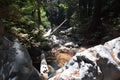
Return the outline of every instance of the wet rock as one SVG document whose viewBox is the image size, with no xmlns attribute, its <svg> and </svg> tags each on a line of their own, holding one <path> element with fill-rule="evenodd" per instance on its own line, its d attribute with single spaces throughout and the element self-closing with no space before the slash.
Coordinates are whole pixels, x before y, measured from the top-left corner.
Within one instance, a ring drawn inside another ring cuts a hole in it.
<svg viewBox="0 0 120 80">
<path fill-rule="evenodd" d="M 23 47 L 17 39 L 13 40 L 15 41 L 11 41 L 6 37 L 1 37 L 0 40 L 2 43 L 0 45 L 0 80 L 40 80 L 40 73 L 33 67 L 31 58 L 30 57 L 27 50 L 26 50 L 24 46 Z"/>
<path fill-rule="evenodd" d="M 104 45 L 98 45 L 85 50 L 86 51 L 79 52 L 68 61 L 68 63 L 64 64 L 64 66 L 56 71 L 49 79 L 50 80 L 120 80 L 120 56 L 119 58 L 120 52 L 120 37 L 118 38 L 117 38 L 105 43 Z"/>
</svg>

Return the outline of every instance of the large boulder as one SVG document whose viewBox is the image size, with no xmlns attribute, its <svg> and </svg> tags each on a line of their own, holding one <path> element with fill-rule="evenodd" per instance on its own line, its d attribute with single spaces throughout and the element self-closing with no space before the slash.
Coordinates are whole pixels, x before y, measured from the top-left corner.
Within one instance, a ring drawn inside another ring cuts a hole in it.
<svg viewBox="0 0 120 80">
<path fill-rule="evenodd" d="M 31 58 L 30 57 L 28 52 L 25 48 L 25 47 L 22 46 L 18 40 L 14 38 L 15 39 L 11 39 L 11 40 L 6 37 L 2 36 L 0 36 L 0 80 L 40 80 L 40 75 L 38 71 L 33 67 Z"/>
<path fill-rule="evenodd" d="M 120 75 L 119 77 L 120 73 L 120 37 L 118 38 L 117 38 L 107 42 L 103 45 L 98 45 L 94 47 L 92 47 L 86 50 L 81 52 L 77 52 L 75 56 L 71 57 L 73 58 L 61 68 L 51 75 L 49 76 L 49 80 L 120 80 Z"/>
</svg>

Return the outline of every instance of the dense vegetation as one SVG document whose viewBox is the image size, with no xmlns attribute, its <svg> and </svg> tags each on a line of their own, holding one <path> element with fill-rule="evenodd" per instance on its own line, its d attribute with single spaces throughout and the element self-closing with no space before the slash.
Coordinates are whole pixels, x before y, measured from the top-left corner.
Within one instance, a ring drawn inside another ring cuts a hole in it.
<svg viewBox="0 0 120 80">
<path fill-rule="evenodd" d="M 119 36 L 118 32 L 120 31 L 120 14 L 119 16 L 120 10 L 120 1 L 118 0 L 0 0 L 0 6 L 1 4 L 0 11 L 0 23 L 5 26 L 6 30 L 5 32 L 9 33 L 9 32 L 15 35 L 21 40 L 24 42 L 25 41 L 27 41 L 32 42 L 30 41 L 40 42 L 44 40 L 45 39 L 41 36 L 50 28 L 52 28 L 53 29 L 60 24 L 66 19 L 67 19 L 67 22 L 62 26 L 66 26 L 67 28 L 72 27 L 76 27 L 79 29 L 78 31 L 81 35 L 90 40 L 93 40 L 98 41 L 104 37 L 108 35 L 115 36 Z"/>
</svg>

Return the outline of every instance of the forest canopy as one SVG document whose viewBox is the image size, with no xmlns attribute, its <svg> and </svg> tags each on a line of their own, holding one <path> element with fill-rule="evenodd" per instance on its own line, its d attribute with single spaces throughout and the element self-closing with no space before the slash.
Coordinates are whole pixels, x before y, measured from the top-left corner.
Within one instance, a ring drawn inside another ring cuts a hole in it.
<svg viewBox="0 0 120 80">
<path fill-rule="evenodd" d="M 78 28 L 78 30 L 79 34 L 80 34 L 88 39 L 96 38 L 94 39 L 97 40 L 98 38 L 101 39 L 107 35 L 118 36 L 118 34 L 112 32 L 119 32 L 120 30 L 120 6 L 120 1 L 118 0 L 0 0 L 0 6 L 1 4 L 0 11 L 0 23 L 5 26 L 6 30 L 5 32 L 9 32 L 15 35 L 21 40 L 24 42 L 25 40 L 29 41 L 34 40 L 37 42 L 42 41 L 44 40 L 43 36 L 50 28 L 53 29 L 59 25 L 66 19 L 67 19 L 67 23 L 66 21 L 62 26 L 66 26 L 67 28 L 74 27 Z"/>
</svg>

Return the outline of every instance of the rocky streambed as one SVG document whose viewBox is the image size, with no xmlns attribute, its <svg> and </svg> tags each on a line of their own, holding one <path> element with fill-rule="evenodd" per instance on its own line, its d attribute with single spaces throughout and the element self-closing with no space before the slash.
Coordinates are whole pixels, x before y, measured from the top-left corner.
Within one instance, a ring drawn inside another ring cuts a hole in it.
<svg viewBox="0 0 120 80">
<path fill-rule="evenodd" d="M 50 45 L 52 45 L 52 48 L 51 52 L 54 56 L 56 59 L 56 65 L 55 67 L 52 63 L 52 71 L 48 78 L 48 80 L 84 80 L 120 80 L 120 76 L 119 78 L 120 72 L 120 56 L 119 58 L 120 50 L 120 37 L 117 38 L 110 41 L 105 42 L 104 44 L 100 44 L 92 46 L 92 47 L 89 46 L 85 47 L 87 46 L 82 47 L 81 44 L 81 43 L 85 41 L 85 39 L 80 37 L 79 37 L 76 39 L 72 37 L 71 39 L 72 34 L 66 36 L 65 34 L 64 36 L 62 32 L 62 36 L 58 36 L 52 35 L 51 37 L 51 41 L 54 42 Z M 78 43 L 77 41 L 78 39 Z M 51 67 L 50 68 L 51 70 Z M 55 68 L 56 67 L 58 68 Z"/>
<path fill-rule="evenodd" d="M 120 37 L 114 39 L 103 44 L 100 44 L 92 47 L 86 46 L 88 47 L 82 47 L 81 44 L 86 39 L 75 36 L 73 39 L 72 34 L 66 35 L 63 31 L 61 35 L 53 35 L 46 41 L 49 43 L 44 42 L 40 45 L 44 45 L 44 47 L 31 45 L 32 49 L 27 51 L 26 49 L 19 41 L 16 37 L 10 38 L 6 36 L 1 36 L 0 39 L 0 80 L 120 80 Z"/>
</svg>

